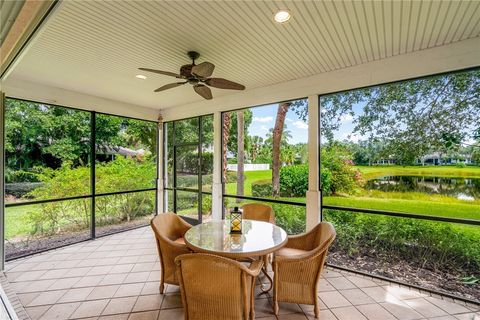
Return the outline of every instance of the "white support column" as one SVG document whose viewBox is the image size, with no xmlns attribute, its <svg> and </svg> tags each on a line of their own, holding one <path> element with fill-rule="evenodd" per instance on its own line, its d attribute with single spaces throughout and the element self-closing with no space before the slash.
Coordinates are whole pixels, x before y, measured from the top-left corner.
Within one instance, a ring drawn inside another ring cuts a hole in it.
<svg viewBox="0 0 480 320">
<path fill-rule="evenodd" d="M 214 133 L 214 142 L 213 165 L 213 170 L 212 193 L 212 214 L 213 220 L 222 220 L 223 200 L 222 172 L 222 119 L 221 112 L 215 112 L 213 121 Z"/>
<path fill-rule="evenodd" d="M 311 229 L 320 222 L 321 202 L 321 193 L 319 187 L 319 99 L 317 95 L 308 96 L 308 152 L 309 174 L 309 187 L 306 196 L 306 227 L 307 231 Z"/>
<path fill-rule="evenodd" d="M 157 214 L 165 212 L 164 207 L 165 200 L 166 198 L 164 192 L 164 157 L 163 153 L 164 149 L 163 140 L 164 142 L 163 136 L 164 138 L 163 122 L 161 117 L 159 117 L 158 128 L 157 140 L 158 150 L 158 155 L 157 162 L 158 170 L 157 191 L 158 189 L 157 198 Z"/>
</svg>

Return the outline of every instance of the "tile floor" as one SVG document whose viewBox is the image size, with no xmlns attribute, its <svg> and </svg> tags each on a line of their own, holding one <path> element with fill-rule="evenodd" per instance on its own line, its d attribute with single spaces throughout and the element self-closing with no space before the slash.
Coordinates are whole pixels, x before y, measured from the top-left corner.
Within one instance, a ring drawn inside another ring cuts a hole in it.
<svg viewBox="0 0 480 320">
<path fill-rule="evenodd" d="M 5 273 L 10 285 L 31 319 L 91 319 L 168 320 L 183 319 L 181 298 L 177 287 L 168 285 L 164 295 L 158 293 L 160 266 L 152 233 L 149 227 L 146 227 L 78 244 L 7 263 Z M 428 319 L 449 320 L 447 319 L 480 320 L 480 307 L 437 296 L 382 281 L 328 268 L 323 275 L 318 294 L 321 301 L 321 320 L 346 319 L 363 320 Z M 255 304 L 256 319 L 314 319 L 311 306 L 293 304 L 281 304 L 279 317 L 273 316 L 270 296 L 262 295 L 257 297 Z"/>
</svg>

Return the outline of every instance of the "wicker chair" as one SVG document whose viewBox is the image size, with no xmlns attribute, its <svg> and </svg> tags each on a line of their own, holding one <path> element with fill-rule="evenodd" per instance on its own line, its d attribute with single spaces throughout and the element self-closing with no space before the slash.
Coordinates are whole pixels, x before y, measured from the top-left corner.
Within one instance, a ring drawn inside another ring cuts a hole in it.
<svg viewBox="0 0 480 320">
<path fill-rule="evenodd" d="M 267 222 L 275 224 L 275 213 L 272 207 L 268 205 L 259 203 L 250 203 L 242 206 L 243 214 L 243 219 L 255 220 L 260 221 Z M 266 267 L 271 263 L 273 256 L 271 254 L 260 258 L 263 259 Z"/>
<path fill-rule="evenodd" d="M 176 269 L 174 260 L 177 256 L 191 252 L 185 244 L 183 237 L 186 232 L 191 228 L 191 225 L 186 222 L 174 213 L 163 213 L 158 215 L 151 220 L 151 226 L 155 235 L 161 266 L 160 293 L 164 293 L 164 283 L 176 285 L 180 285 L 176 276 Z"/>
<path fill-rule="evenodd" d="M 254 295 L 255 281 L 262 267 L 262 262 L 256 260 L 248 267 L 241 263 L 224 257 L 208 254 L 195 253 L 178 256 L 175 260 L 177 267 L 177 277 L 180 283 L 182 300 L 184 308 L 185 320 L 243 320 L 254 319 Z"/>
<path fill-rule="evenodd" d="M 246 204 L 242 206 L 243 212 L 243 219 L 247 219 L 267 222 L 275 224 L 275 214 L 271 206 L 259 203 L 249 203 L 251 204 Z"/>
<path fill-rule="evenodd" d="M 329 247 L 335 238 L 336 234 L 335 230 L 332 224 L 323 221 L 310 231 L 304 234 L 296 236 L 289 236 L 287 245 L 276 252 L 273 263 L 274 277 L 274 313 L 278 315 L 278 301 L 314 305 L 314 309 L 315 317 L 318 318 L 320 310 L 317 295 L 319 279 L 326 260 L 327 252 Z"/>
</svg>

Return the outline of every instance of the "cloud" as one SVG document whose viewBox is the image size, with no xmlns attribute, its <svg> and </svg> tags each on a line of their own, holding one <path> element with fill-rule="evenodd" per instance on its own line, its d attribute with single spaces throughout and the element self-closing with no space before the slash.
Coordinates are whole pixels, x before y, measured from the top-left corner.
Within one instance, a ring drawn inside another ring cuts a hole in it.
<svg viewBox="0 0 480 320">
<path fill-rule="evenodd" d="M 351 122 L 353 120 L 353 116 L 350 114 L 345 114 L 341 116 L 340 115 L 340 120 L 342 123 Z"/>
<path fill-rule="evenodd" d="M 273 121 L 273 117 L 269 116 L 265 116 L 267 117 L 253 117 L 253 122 L 260 122 L 264 123 L 271 122 Z"/>
<path fill-rule="evenodd" d="M 356 134 L 346 133 L 345 133 L 341 136 L 345 139 L 356 143 L 360 141 L 361 140 L 363 140 L 362 137 Z"/>
<path fill-rule="evenodd" d="M 293 122 L 295 121 L 289 118 L 286 118 L 286 121 L 289 122 Z"/>
<path fill-rule="evenodd" d="M 259 127 L 261 128 L 260 129 L 264 131 L 268 131 L 269 129 L 267 126 L 263 125 Z"/>
<path fill-rule="evenodd" d="M 308 129 L 308 124 L 302 121 L 298 120 L 294 122 L 293 121 L 293 125 L 298 128 L 301 129 Z"/>
</svg>

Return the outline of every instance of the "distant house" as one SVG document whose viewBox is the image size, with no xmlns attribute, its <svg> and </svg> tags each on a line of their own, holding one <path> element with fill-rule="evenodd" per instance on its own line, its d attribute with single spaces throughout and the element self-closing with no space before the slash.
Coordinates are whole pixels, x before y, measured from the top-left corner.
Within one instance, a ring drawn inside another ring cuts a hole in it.
<svg viewBox="0 0 480 320">
<path fill-rule="evenodd" d="M 471 164 L 473 163 L 471 154 L 456 154 L 455 156 L 451 156 L 443 155 L 439 152 L 434 152 L 417 159 L 417 164 L 428 165 L 445 165 L 462 163 L 465 164 Z"/>
<path fill-rule="evenodd" d="M 145 149 L 133 150 L 128 148 L 115 146 L 114 147 L 106 146 L 100 146 L 102 147 L 97 146 L 96 155 L 97 153 L 97 160 L 104 162 L 112 161 L 118 156 L 122 156 L 126 158 L 129 157 L 142 157 L 145 153 Z"/>
</svg>

